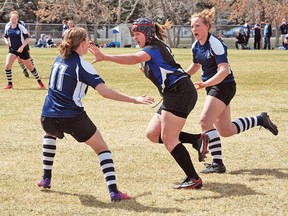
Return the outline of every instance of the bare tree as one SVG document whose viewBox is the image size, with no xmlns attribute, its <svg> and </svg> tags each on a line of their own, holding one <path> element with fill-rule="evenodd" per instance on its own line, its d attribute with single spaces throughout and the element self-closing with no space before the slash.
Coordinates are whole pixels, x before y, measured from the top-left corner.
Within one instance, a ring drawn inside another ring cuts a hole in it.
<svg viewBox="0 0 288 216">
<path fill-rule="evenodd" d="M 35 14 L 38 16 L 40 21 L 45 22 L 53 22 L 56 20 L 67 18 L 73 19 L 75 23 L 91 23 L 93 27 L 94 42 L 97 43 L 97 30 L 100 23 L 105 23 L 111 20 L 111 14 L 115 13 L 115 9 L 111 5 L 111 1 L 107 0 L 62 0 L 54 1 L 40 0 L 39 3 L 38 9 Z M 87 24 L 85 27 L 87 28 Z"/>
<path fill-rule="evenodd" d="M 14 1 L 12 0 L 4 0 L 4 1 L 0 3 L 0 15 L 1 15 L 5 12 L 9 12 L 13 10 L 15 10 L 20 8 L 20 4 L 24 2 L 21 0 Z"/>
<path fill-rule="evenodd" d="M 255 20 L 256 18 L 260 18 L 263 22 L 265 19 L 269 19 L 272 25 L 278 29 L 279 25 L 281 22 L 282 18 L 287 17 L 288 5 L 286 0 L 236 0 L 232 1 L 220 0 L 210 0 L 215 6 L 218 10 L 225 11 L 229 8 L 230 9 L 229 20 L 239 20 L 243 22 L 247 19 Z M 276 47 L 279 43 L 278 31 L 276 31 Z"/>
</svg>

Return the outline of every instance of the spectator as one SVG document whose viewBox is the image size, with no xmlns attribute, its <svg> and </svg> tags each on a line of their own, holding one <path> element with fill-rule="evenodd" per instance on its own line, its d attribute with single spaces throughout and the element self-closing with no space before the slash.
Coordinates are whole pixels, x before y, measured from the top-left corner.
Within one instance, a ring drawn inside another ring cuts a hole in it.
<svg viewBox="0 0 288 216">
<path fill-rule="evenodd" d="M 47 46 L 48 48 L 52 48 L 56 47 L 56 44 L 55 44 L 53 39 L 51 35 L 49 33 L 47 36 L 46 43 L 47 41 Z"/>
<path fill-rule="evenodd" d="M 286 34 L 285 37 L 284 42 L 283 42 L 285 50 L 288 50 L 288 34 Z"/>
<path fill-rule="evenodd" d="M 272 30 L 271 25 L 268 19 L 265 20 L 264 35 L 264 45 L 263 49 L 267 49 L 266 48 L 270 50 L 271 48 L 270 39 L 272 35 Z"/>
<path fill-rule="evenodd" d="M 67 20 L 65 19 L 63 19 L 62 22 L 62 36 L 63 34 L 68 28 L 67 24 Z"/>
<path fill-rule="evenodd" d="M 62 37 L 63 40 L 65 34 L 67 34 L 65 33 L 69 31 L 68 30 L 74 27 L 74 21 L 71 19 L 70 18 L 67 22 L 67 28 L 64 32 L 63 30 Z"/>
<path fill-rule="evenodd" d="M 235 46 L 238 51 L 239 47 L 238 44 L 240 44 L 242 49 L 244 49 L 245 41 L 244 37 L 240 32 L 239 30 L 236 30 L 236 37 Z"/>
<path fill-rule="evenodd" d="M 40 38 L 35 46 L 36 47 L 42 48 L 46 48 L 47 45 L 46 36 L 45 34 L 41 34 Z"/>
<path fill-rule="evenodd" d="M 261 34 L 261 27 L 260 20 L 258 19 L 256 19 L 256 22 L 253 28 L 254 32 L 254 49 L 256 49 L 260 50 Z"/>
<path fill-rule="evenodd" d="M 244 36 L 245 42 L 245 46 L 248 47 L 249 45 L 248 46 L 250 35 L 250 26 L 251 20 L 249 20 L 251 19 L 247 20 L 245 24 L 243 26 Z"/>
<path fill-rule="evenodd" d="M 283 17 L 282 22 L 280 26 L 281 38 L 282 44 L 285 48 L 284 44 L 284 42 L 286 35 L 287 33 L 288 35 L 288 22 L 287 24 L 285 17 L 284 19 Z"/>
</svg>

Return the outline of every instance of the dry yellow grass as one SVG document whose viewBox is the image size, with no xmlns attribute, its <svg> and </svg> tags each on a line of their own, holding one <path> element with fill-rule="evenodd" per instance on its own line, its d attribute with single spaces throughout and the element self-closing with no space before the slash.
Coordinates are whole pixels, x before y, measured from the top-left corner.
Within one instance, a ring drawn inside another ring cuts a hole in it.
<svg viewBox="0 0 288 216">
<path fill-rule="evenodd" d="M 145 127 L 157 108 L 153 108 L 149 106 L 120 103 L 102 98 L 90 88 L 83 103 L 89 116 L 95 122 L 113 152 L 119 188 L 131 196 L 132 200 L 116 203 L 110 202 L 106 185 L 95 154 L 87 145 L 78 143 L 69 136 L 57 142 L 57 149 L 51 190 L 47 192 L 40 190 L 35 184 L 42 174 L 42 140 L 43 132 L 39 120 L 44 99 L 47 91 L 39 90 L 36 81 L 32 78 L 26 79 L 16 62 L 13 67 L 14 90 L 3 91 L 6 82 L 4 64 L 7 49 L 0 46 L 0 67 L 3 71 L 0 75 L 0 183 L 0 203 L 1 215 L 143 215 L 210 215 L 288 215 L 288 168 L 287 157 L 288 153 L 287 136 L 288 109 L 287 72 L 287 52 L 274 50 L 273 51 L 233 50 L 229 51 L 229 59 L 238 84 L 237 94 L 232 103 L 232 117 L 253 116 L 266 110 L 279 127 L 279 135 L 275 137 L 268 130 L 255 128 L 230 138 L 223 138 L 223 156 L 227 170 L 226 174 L 201 175 L 205 186 L 200 190 L 175 190 L 171 188 L 173 182 L 181 180 L 184 175 L 173 159 L 162 145 L 151 144 L 145 137 Z M 126 66 L 105 62 L 94 65 L 108 85 L 128 94 L 137 95 L 147 94 L 160 101 L 157 90 L 138 70 L 137 66 Z M 57 54 L 56 49 L 32 49 L 31 52 L 43 81 L 47 86 L 51 64 Z M 199 117 L 205 97 L 204 91 L 199 91 L 199 100 L 185 127 L 185 131 L 200 132 Z M 191 63 L 190 49 L 174 49 L 176 59 L 186 68 Z M 186 144 L 198 172 L 204 168 L 204 164 L 197 161 L 197 154 L 190 146 Z M 135 52 L 135 49 L 106 49 L 103 51 L 112 53 Z M 199 80 L 200 72 L 192 80 Z M 89 53 L 87 59 L 92 62 L 92 57 Z M 211 162 L 210 155 L 206 161 Z"/>
</svg>

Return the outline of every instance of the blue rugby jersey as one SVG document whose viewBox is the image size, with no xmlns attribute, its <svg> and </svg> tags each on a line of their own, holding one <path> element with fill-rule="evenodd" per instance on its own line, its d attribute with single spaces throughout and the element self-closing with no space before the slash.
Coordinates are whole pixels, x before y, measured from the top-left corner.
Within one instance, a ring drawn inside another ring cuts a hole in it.
<svg viewBox="0 0 288 216">
<path fill-rule="evenodd" d="M 94 67 L 75 52 L 73 52 L 72 56 L 67 59 L 62 59 L 60 54 L 56 59 L 52 67 L 50 76 L 48 93 L 46 97 L 42 111 L 42 116 L 47 117 L 57 117 L 62 118 L 75 117 L 81 115 L 84 111 L 81 100 L 86 94 L 89 86 L 95 89 L 97 85 L 104 82 L 97 72 Z"/>
<path fill-rule="evenodd" d="M 18 22 L 16 28 L 12 28 L 11 23 L 7 23 L 5 26 L 4 35 L 4 37 L 8 39 L 9 38 L 11 46 L 10 49 L 13 51 L 17 51 L 22 45 L 23 44 L 25 39 L 29 37 L 28 31 L 27 30 L 23 25 Z"/>
<path fill-rule="evenodd" d="M 153 39 L 150 44 L 141 49 L 151 56 L 151 60 L 145 62 L 144 66 L 144 70 L 145 76 L 153 82 L 157 87 L 160 93 L 161 94 L 172 85 L 177 82 L 181 78 L 189 76 L 181 67 L 175 60 L 171 50 L 166 44 L 161 41 L 157 39 Z"/>
<path fill-rule="evenodd" d="M 218 70 L 218 64 L 223 63 L 228 63 L 227 54 L 227 46 L 217 38 L 209 33 L 208 34 L 208 38 L 205 43 L 204 45 L 201 45 L 199 41 L 197 39 L 192 45 L 193 62 L 201 64 L 202 68 L 202 79 L 204 82 L 208 80 L 216 74 Z M 234 82 L 234 77 L 231 69 L 229 65 L 229 75 L 220 83 L 225 83 Z"/>
</svg>

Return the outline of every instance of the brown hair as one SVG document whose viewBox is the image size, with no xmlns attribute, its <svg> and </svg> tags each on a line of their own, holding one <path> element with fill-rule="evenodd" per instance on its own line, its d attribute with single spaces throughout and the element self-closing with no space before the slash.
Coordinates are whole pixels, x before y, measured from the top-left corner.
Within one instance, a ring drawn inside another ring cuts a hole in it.
<svg viewBox="0 0 288 216">
<path fill-rule="evenodd" d="M 168 37 L 166 33 L 166 30 L 170 29 L 172 27 L 173 23 L 174 22 L 170 21 L 166 20 L 164 25 L 161 25 L 157 23 L 155 23 L 155 27 L 156 31 L 155 33 L 157 37 L 161 40 L 163 40 Z"/>
<path fill-rule="evenodd" d="M 75 27 L 68 30 L 68 31 L 64 36 L 63 40 L 59 46 L 59 51 L 62 56 L 63 59 L 66 59 L 70 57 L 73 51 L 74 51 L 80 46 L 81 42 L 85 41 L 87 37 L 87 31 L 83 28 L 77 27 Z"/>
<path fill-rule="evenodd" d="M 194 14 L 191 16 L 191 20 L 193 18 L 201 18 L 204 24 L 209 26 L 209 30 L 210 29 L 213 23 L 213 21 L 215 14 L 215 9 L 213 6 L 213 8 L 209 10 L 210 9 L 206 9 L 201 12 Z"/>
</svg>

